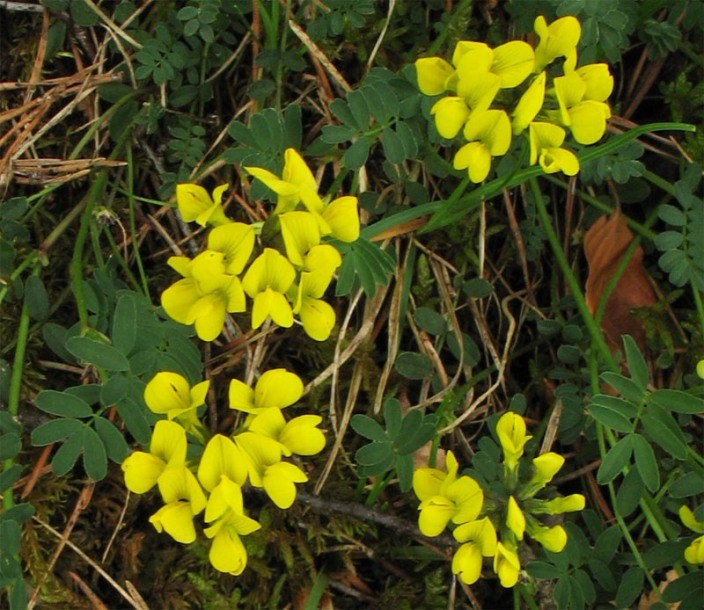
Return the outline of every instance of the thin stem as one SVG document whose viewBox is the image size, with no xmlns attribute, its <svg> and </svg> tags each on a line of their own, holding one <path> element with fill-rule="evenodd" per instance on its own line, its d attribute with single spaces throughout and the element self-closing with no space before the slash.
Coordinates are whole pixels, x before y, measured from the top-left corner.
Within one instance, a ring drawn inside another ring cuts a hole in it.
<svg viewBox="0 0 704 610">
<path fill-rule="evenodd" d="M 604 360 L 612 370 L 617 372 L 619 368 L 605 341 L 604 337 L 589 309 L 579 284 L 565 256 L 558 238 L 555 232 L 536 179 L 532 178 L 529 182 L 535 205 L 543 227 L 558 265 L 565 278 L 594 345 Z"/>
</svg>

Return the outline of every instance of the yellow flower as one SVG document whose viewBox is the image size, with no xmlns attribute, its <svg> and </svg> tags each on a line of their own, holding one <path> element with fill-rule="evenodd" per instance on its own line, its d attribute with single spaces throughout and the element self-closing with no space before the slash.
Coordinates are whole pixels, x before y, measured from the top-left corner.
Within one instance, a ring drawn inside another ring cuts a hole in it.
<svg viewBox="0 0 704 610">
<path fill-rule="evenodd" d="M 699 378 L 704 379 L 704 358 L 697 363 L 696 368 L 696 373 Z"/>
<path fill-rule="evenodd" d="M 213 540 L 209 554 L 209 559 L 211 563 L 218 571 L 235 575 L 241 574 L 245 569 L 247 562 L 247 553 L 241 540 L 240 536 L 249 534 L 261 528 L 259 523 L 245 515 L 242 494 L 240 485 L 227 478 L 211 493 L 206 509 L 205 522 L 214 524 L 204 529 L 205 535 Z"/>
<path fill-rule="evenodd" d="M 507 506 L 506 523 L 510 531 L 515 535 L 518 540 L 522 540 L 526 526 L 526 520 L 522 511 L 513 496 L 510 496 L 508 500 Z"/>
<path fill-rule="evenodd" d="M 264 410 L 254 417 L 249 424 L 247 430 L 272 439 L 280 443 L 284 455 L 289 456 L 293 454 L 310 456 L 319 453 L 325 447 L 325 437 L 322 431 L 316 426 L 322 422 L 322 417 L 313 414 L 299 416 L 286 423 L 281 410 L 275 406 Z"/>
<path fill-rule="evenodd" d="M 212 229 L 208 234 L 207 245 L 208 250 L 222 253 L 225 272 L 231 275 L 239 275 L 246 265 L 253 250 L 255 239 L 255 232 L 253 226 L 242 223 L 233 222 Z"/>
<path fill-rule="evenodd" d="M 563 527 L 559 525 L 548 527 L 540 525 L 529 521 L 527 529 L 529 535 L 543 546 L 547 551 L 558 553 L 563 550 L 567 542 L 567 535 Z"/>
<path fill-rule="evenodd" d="M 475 183 L 482 182 L 487 176 L 490 170 L 492 157 L 503 155 L 508 151 L 511 141 L 511 123 L 505 112 L 500 110 L 477 110 L 472 113 L 464 128 L 464 137 L 469 143 L 460 148 L 454 157 L 453 166 L 457 169 L 467 169 L 470 180 Z"/>
<path fill-rule="evenodd" d="M 541 488 L 551 481 L 553 478 L 562 467 L 565 461 L 565 457 L 553 452 L 545 452 L 531 461 L 534 469 L 534 473 L 528 485 L 535 485 Z"/>
<path fill-rule="evenodd" d="M 572 494 L 568 496 L 555 498 L 546 502 L 544 508 L 538 512 L 544 512 L 551 515 L 555 515 L 570 512 L 574 512 L 583 510 L 585 506 L 585 497 L 581 494 Z"/>
<path fill-rule="evenodd" d="M 185 223 L 195 221 L 201 226 L 208 224 L 216 226 L 231 222 L 224 214 L 222 206 L 222 196 L 229 187 L 228 183 L 217 187 L 213 192 L 212 199 L 204 188 L 195 184 L 177 184 L 176 189 L 177 206 Z"/>
<path fill-rule="evenodd" d="M 234 440 L 242 450 L 247 459 L 250 483 L 255 487 L 262 487 L 270 498 L 279 508 L 286 509 L 290 507 L 295 500 L 296 492 L 295 483 L 305 482 L 309 479 L 301 469 L 291 463 L 281 461 L 282 451 L 281 444 L 271 438 L 249 431 L 237 435 Z"/>
<path fill-rule="evenodd" d="M 435 119 L 435 124 L 438 132 L 443 138 L 450 139 L 454 138 L 464 126 L 470 114 L 470 110 L 463 98 L 454 96 L 449 96 L 441 99 L 436 102 L 431 109 L 431 113 Z"/>
<path fill-rule="evenodd" d="M 544 16 L 538 16 L 534 23 L 534 28 L 540 39 L 539 43 L 535 50 L 535 63 L 533 69 L 536 73 L 541 71 L 557 57 L 568 57 L 576 53 L 576 47 L 581 35 L 581 26 L 578 20 L 572 16 L 567 16 L 556 20 L 548 26 Z"/>
<path fill-rule="evenodd" d="M 685 560 L 692 564 L 704 564 L 704 536 L 699 536 L 688 546 L 684 553 Z M 689 507 L 684 505 L 679 508 L 679 516 L 684 525 L 696 533 L 704 534 L 704 523 L 697 520 Z"/>
<path fill-rule="evenodd" d="M 525 445 L 533 437 L 526 435 L 526 426 L 523 417 L 513 412 L 507 412 L 499 419 L 496 429 L 503 452 L 505 465 L 511 470 L 515 469 L 519 460 L 523 454 Z"/>
<path fill-rule="evenodd" d="M 186 544 L 195 541 L 196 534 L 193 522 L 193 517 L 203 511 L 206 505 L 206 498 L 196 478 L 183 464 L 182 466 L 168 466 L 159 478 L 158 485 L 165 506 L 151 516 L 149 520 L 159 532 L 165 531 L 177 541 Z"/>
<path fill-rule="evenodd" d="M 419 89 L 426 95 L 432 96 L 441 94 L 450 88 L 448 85 L 448 79 L 452 78 L 455 72 L 455 68 L 442 58 L 437 57 L 419 58 L 415 63 L 416 70 Z"/>
<path fill-rule="evenodd" d="M 514 135 L 518 135 L 524 131 L 535 118 L 542 108 L 544 101 L 546 77 L 545 70 L 534 79 L 519 101 L 514 110 L 512 125 Z"/>
<path fill-rule="evenodd" d="M 282 368 L 267 370 L 261 375 L 253 389 L 241 381 L 235 379 L 231 380 L 229 390 L 229 405 L 231 409 L 235 409 L 243 412 L 256 415 L 271 407 L 284 408 L 293 404 L 301 398 L 304 388 L 303 383 L 298 376 Z"/>
<path fill-rule="evenodd" d="M 359 238 L 360 232 L 360 223 L 358 209 L 358 199 L 353 196 L 344 196 L 335 199 L 326 205 L 322 212 L 322 235 L 329 235 L 343 242 L 350 243 L 355 241 Z"/>
<path fill-rule="evenodd" d="M 449 521 L 459 524 L 474 520 L 481 510 L 483 502 L 483 491 L 475 480 L 467 476 L 457 476 L 459 465 L 453 453 L 449 451 L 446 455 L 447 473 L 434 468 L 424 468 L 416 469 L 413 475 L 413 490 L 421 501 L 420 505 L 419 528 L 423 534 L 430 537 L 439 535 L 445 528 Z"/>
<path fill-rule="evenodd" d="M 606 121 L 611 115 L 609 106 L 600 98 L 606 90 L 610 95 L 610 88 L 604 81 L 603 69 L 586 72 L 587 80 L 583 79 L 579 71 L 567 71 L 565 75 L 554 79 L 555 92 L 558 100 L 560 121 L 564 125 L 569 127 L 576 141 L 582 144 L 593 144 L 601 138 L 606 128 Z"/>
<path fill-rule="evenodd" d="M 295 278 L 295 271 L 288 259 L 272 248 L 265 248 L 263 253 L 252 263 L 242 279 L 242 286 L 246 294 L 254 300 L 252 311 L 252 328 L 259 328 L 268 317 L 281 327 L 290 327 L 293 323 L 293 313 L 290 305 L 285 296 Z"/>
<path fill-rule="evenodd" d="M 323 270 L 315 272 L 302 272 L 298 286 L 294 285 L 290 295 L 293 306 L 293 312 L 299 316 L 306 334 L 316 341 L 324 341 L 328 339 L 336 321 L 336 315 L 334 309 L 326 302 L 322 298 L 332 279 L 332 275 Z"/>
<path fill-rule="evenodd" d="M 281 178 L 266 169 L 253 167 L 245 167 L 246 171 L 259 180 L 278 195 L 278 200 L 274 213 L 277 214 L 293 210 L 300 201 L 310 212 L 323 213 L 323 203 L 317 192 L 317 183 L 312 173 L 298 152 L 292 148 L 288 148 L 284 153 L 284 166 Z"/>
<path fill-rule="evenodd" d="M 231 439 L 220 434 L 215 434 L 208 442 L 200 459 L 197 475 L 199 481 L 208 492 L 212 492 L 225 478 L 241 486 L 245 483 L 247 476 L 247 470 L 244 455 Z"/>
<path fill-rule="evenodd" d="M 298 267 L 302 267 L 304 258 L 311 248 L 319 244 L 321 239 L 319 224 L 314 215 L 306 211 L 294 211 L 284 213 L 279 216 L 281 230 L 287 257 L 292 264 Z"/>
<path fill-rule="evenodd" d="M 494 571 L 499 577 L 501 585 L 506 588 L 511 588 L 517 583 L 520 571 L 520 561 L 518 556 L 517 549 L 514 545 L 508 542 L 498 542 L 493 565 Z"/>
<path fill-rule="evenodd" d="M 530 141 L 530 165 L 539 163 L 545 173 L 555 173 L 560 171 L 570 176 L 576 175 L 579 171 L 579 161 L 573 152 L 561 147 L 565 137 L 565 132 L 560 126 L 542 122 L 532 122 L 529 127 Z"/>
<path fill-rule="evenodd" d="M 154 487 L 168 466 L 183 466 L 186 460 L 187 442 L 185 429 L 177 423 L 167 420 L 161 420 L 156 423 L 153 432 L 149 452 L 138 451 L 133 453 L 124 460 L 121 466 L 124 473 L 126 487 L 134 493 L 144 494 Z"/>
<path fill-rule="evenodd" d="M 168 315 L 176 321 L 186 325 L 195 324 L 196 332 L 199 338 L 204 341 L 212 341 L 219 335 L 224 324 L 226 313 L 242 312 L 246 310 L 245 296 L 241 282 L 237 277 L 226 273 L 223 253 L 206 250 L 191 261 L 185 257 L 171 257 L 167 263 L 185 277 L 168 288 L 161 294 L 161 304 Z"/>
<path fill-rule="evenodd" d="M 194 424 L 198 422 L 196 411 L 200 406 L 204 405 L 210 382 L 206 381 L 197 384 L 191 388 L 187 380 L 178 373 L 161 371 L 157 373 L 147 384 L 144 393 L 144 399 L 149 409 L 154 413 L 167 416 L 169 420 L 181 417 L 184 423 Z"/>
<path fill-rule="evenodd" d="M 460 525 L 454 530 L 453 535 L 458 542 L 463 543 L 454 554 L 452 562 L 452 572 L 458 575 L 464 583 L 470 585 L 476 582 L 481 575 L 482 557 L 492 557 L 496 553 L 497 539 L 495 528 L 487 516 L 482 519 Z"/>
</svg>

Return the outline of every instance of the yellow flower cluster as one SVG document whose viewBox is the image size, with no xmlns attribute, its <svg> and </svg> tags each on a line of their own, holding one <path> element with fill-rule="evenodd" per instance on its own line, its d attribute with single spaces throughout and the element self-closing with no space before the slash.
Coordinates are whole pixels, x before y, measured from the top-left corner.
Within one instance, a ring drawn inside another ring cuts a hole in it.
<svg viewBox="0 0 704 610">
<path fill-rule="evenodd" d="M 123 461 L 122 467 L 127 488 L 134 493 L 143 494 L 157 486 L 164 504 L 149 520 L 159 532 L 165 531 L 177 541 L 187 545 L 197 538 L 194 517 L 204 512 L 204 535 L 212 541 L 209 554 L 210 563 L 219 571 L 239 575 L 246 567 L 247 553 L 240 537 L 260 529 L 260 524 L 245 514 L 242 489 L 247 482 L 253 487 L 262 488 L 278 508 L 287 509 L 293 504 L 296 494 L 295 484 L 307 481 L 307 475 L 295 463 L 283 459 L 295 455 L 308 456 L 318 454 L 325 447 L 325 436 L 318 426 L 323 419 L 316 415 L 302 415 L 287 421 L 281 410 L 299 401 L 303 393 L 303 383 L 298 376 L 283 369 L 274 369 L 263 373 L 253 389 L 238 380 L 232 380 L 229 389 L 230 408 L 249 414 L 234 435 L 215 434 L 206 440 L 207 432 L 198 420 L 197 411 L 204 404 L 209 385 L 208 380 L 191 387 L 186 379 L 174 372 L 160 372 L 147 384 L 144 397 L 151 412 L 168 417 L 156 423 L 148 452 L 136 451 Z M 189 435 L 191 441 L 200 446 L 200 451 L 188 452 Z M 194 453 L 198 458 L 188 459 Z"/>
<path fill-rule="evenodd" d="M 247 171 L 278 194 L 274 217 L 283 248 L 263 246 L 257 238 L 257 227 L 229 220 L 223 210 L 221 201 L 228 184 L 216 187 L 212 199 L 204 188 L 194 184 L 178 184 L 176 191 L 177 205 L 184 220 L 215 227 L 209 231 L 205 250 L 192 259 L 184 256 L 172 256 L 167 263 L 183 277 L 163 292 L 161 302 L 166 313 L 176 321 L 189 325 L 194 324 L 198 338 L 210 342 L 220 334 L 227 313 L 247 312 L 247 297 L 251 300 L 251 327 L 257 329 L 269 318 L 281 327 L 291 327 L 297 315 L 306 333 L 317 341 L 327 340 L 337 320 L 333 308 L 322 298 L 342 261 L 339 250 L 323 240 L 329 237 L 345 242 L 358 240 L 360 229 L 357 197 L 345 196 L 328 203 L 319 197 L 314 176 L 296 150 L 287 148 L 282 178 L 262 168 L 248 167 Z"/>
<path fill-rule="evenodd" d="M 532 460 L 530 478 L 522 482 L 518 477 L 518 467 L 526 444 L 531 437 L 527 435 L 525 421 L 519 415 L 508 412 L 501 417 L 497 425 L 497 432 L 504 456 L 504 469 L 501 484 L 506 494 L 496 494 L 493 485 L 491 490 L 483 489 L 477 481 L 466 475 L 458 476 L 459 464 L 451 451 L 446 454 L 445 471 L 434 468 L 419 468 L 413 474 L 413 488 L 420 501 L 419 529 L 426 536 L 438 536 L 451 521 L 456 526 L 452 534 L 460 544 L 452 559 L 452 570 L 465 584 L 473 584 L 481 577 L 483 558 L 493 558 L 493 568 L 503 586 L 509 588 L 516 584 L 520 574 L 519 545 L 526 533 L 550 552 L 561 552 L 567 541 L 566 531 L 561 525 L 545 526 L 536 517 L 542 514 L 553 515 L 582 510 L 585 504 L 584 496 L 578 494 L 546 500 L 534 497 L 548 484 L 563 465 L 565 458 L 555 453 L 545 453 Z"/>
<path fill-rule="evenodd" d="M 572 151 L 562 147 L 568 128 L 576 142 L 587 145 L 597 142 L 605 131 L 606 121 L 611 115 L 607 100 L 613 90 L 613 78 L 606 64 L 589 64 L 576 69 L 577 57 L 576 47 L 581 36 L 580 22 L 572 16 L 563 17 L 548 25 L 544 17 L 538 16 L 533 27 L 540 40 L 536 48 L 523 41 L 511 41 L 493 49 L 483 42 L 461 41 L 457 43 L 450 63 L 439 57 L 421 58 L 415 63 L 419 88 L 424 94 L 433 96 L 449 93 L 434 104 L 431 110 L 439 135 L 451 140 L 461 133 L 466 142 L 456 153 L 453 162 L 455 169 L 467 169 L 470 180 L 476 184 L 488 177 L 493 157 L 507 154 L 513 138 L 527 131 L 530 144 L 530 165 L 539 164 L 547 174 L 561 171 L 570 176 L 579 172 L 579 161 Z M 547 68 L 558 58 L 564 58 L 562 74 L 553 78 Z M 523 93 L 518 97 L 511 91 L 523 86 Z"/>
</svg>

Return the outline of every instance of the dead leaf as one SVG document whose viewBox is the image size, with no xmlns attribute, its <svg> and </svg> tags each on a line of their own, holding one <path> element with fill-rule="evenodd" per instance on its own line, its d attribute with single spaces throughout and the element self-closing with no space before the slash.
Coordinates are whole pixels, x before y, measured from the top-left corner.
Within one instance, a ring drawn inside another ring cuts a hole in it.
<svg viewBox="0 0 704 610">
<path fill-rule="evenodd" d="M 679 576 L 675 570 L 669 570 L 666 575 L 666 579 L 659 583 L 659 593 L 654 591 L 647 593 L 643 593 L 638 603 L 637 610 L 648 610 L 657 603 L 660 603 L 660 596 L 669 584 L 675 581 Z M 680 602 L 667 604 L 667 610 L 679 610 Z"/>
<path fill-rule="evenodd" d="M 601 323 L 602 328 L 613 350 L 620 348 L 622 335 L 627 334 L 632 336 L 642 350 L 645 346 L 645 332 L 640 320 L 631 314 L 632 309 L 656 305 L 657 298 L 649 276 L 643 265 L 643 249 L 638 246 L 608 300 Z M 584 241 L 584 251 L 589 267 L 589 273 L 586 283 L 586 301 L 591 313 L 595 313 L 605 289 L 622 260 L 625 252 L 633 240 L 633 235 L 621 213 L 619 209 L 609 217 L 605 216 L 601 218 L 587 231 Z"/>
</svg>

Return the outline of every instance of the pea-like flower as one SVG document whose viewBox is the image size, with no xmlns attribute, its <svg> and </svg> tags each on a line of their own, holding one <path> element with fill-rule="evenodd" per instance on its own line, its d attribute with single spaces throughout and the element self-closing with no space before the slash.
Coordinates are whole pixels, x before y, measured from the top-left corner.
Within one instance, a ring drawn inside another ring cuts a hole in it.
<svg viewBox="0 0 704 610">
<path fill-rule="evenodd" d="M 266 169 L 246 166 L 245 170 L 263 183 L 270 189 L 278 195 L 277 203 L 274 213 L 278 214 L 294 210 L 298 203 L 302 202 L 310 212 L 323 213 L 323 203 L 317 191 L 317 184 L 315 178 L 303 159 L 295 149 L 289 148 L 284 151 L 284 164 L 282 178 Z"/>
<path fill-rule="evenodd" d="M 556 553 L 562 552 L 567 542 L 567 535 L 565 529 L 560 525 L 556 525 L 551 527 L 543 526 L 531 519 L 527 525 L 527 531 L 531 538 L 540 543 L 545 550 Z"/>
<path fill-rule="evenodd" d="M 243 223 L 233 222 L 212 229 L 208 234 L 207 245 L 208 250 L 223 253 L 224 270 L 228 274 L 236 276 L 240 275 L 244 269 L 253 251 L 255 240 L 255 232 L 253 227 Z"/>
<path fill-rule="evenodd" d="M 195 184 L 185 183 L 176 185 L 176 195 L 177 205 L 182 218 L 186 222 L 196 221 L 201 226 L 211 225 L 218 226 L 231 222 L 225 215 L 222 205 L 222 196 L 229 187 L 228 183 L 215 188 L 212 198 L 204 188 Z"/>
<path fill-rule="evenodd" d="M 287 422 L 279 408 L 271 407 L 264 410 L 254 417 L 249 424 L 247 430 L 254 433 L 270 438 L 280 443 L 284 455 L 289 456 L 293 454 L 308 456 L 318 454 L 325 447 L 325 437 L 322 431 L 316 427 L 323 421 L 321 416 L 310 414 L 296 417 Z"/>
<path fill-rule="evenodd" d="M 489 110 L 481 111 L 477 110 L 471 114 L 464 128 L 464 136 L 468 143 L 460 148 L 455 155 L 453 163 L 455 169 L 467 169 L 470 180 L 475 183 L 482 182 L 490 172 L 492 156 L 504 155 L 510 147 L 512 134 L 510 121 L 507 114 L 500 110 Z"/>
<path fill-rule="evenodd" d="M 576 48 L 581 36 L 581 26 L 578 20 L 572 16 L 568 16 L 560 18 L 548 25 L 544 16 L 540 15 L 535 19 L 534 29 L 541 40 L 535 50 L 535 60 L 533 71 L 537 73 L 542 71 L 546 66 L 559 57 L 568 57 L 576 53 Z"/>
<path fill-rule="evenodd" d="M 510 496 L 507 503 L 506 524 L 509 529 L 515 536 L 517 540 L 522 540 L 526 526 L 526 517 L 513 496 Z"/>
<path fill-rule="evenodd" d="M 565 137 L 565 131 L 560 127 L 551 123 L 539 122 L 532 122 L 529 127 L 530 139 L 530 161 L 531 165 L 539 163 L 545 173 L 549 174 L 561 171 L 565 174 L 571 176 L 576 175 L 579 171 L 579 161 L 573 152 L 561 147 Z"/>
<path fill-rule="evenodd" d="M 242 285 L 237 277 L 226 273 L 224 253 L 206 250 L 191 260 L 185 257 L 171 257 L 167 263 L 184 277 L 168 288 L 162 293 L 161 304 L 168 315 L 178 322 L 188 325 L 194 324 L 198 337 L 204 341 L 212 341 L 219 335 L 223 327 L 226 313 L 242 312 L 246 310 L 245 296 Z"/>
<path fill-rule="evenodd" d="M 524 131 L 539 113 L 543 106 L 545 94 L 546 78 L 546 73 L 543 71 L 535 77 L 520 99 L 513 112 L 512 128 L 514 135 L 518 135 Z"/>
<path fill-rule="evenodd" d="M 437 536 L 442 532 L 450 521 L 456 524 L 461 524 L 476 519 L 482 508 L 484 494 L 478 483 L 469 476 L 457 476 L 459 465 L 452 452 L 448 451 L 446 455 L 446 472 L 433 468 L 422 468 L 415 470 L 413 477 L 413 489 L 420 501 L 419 529 L 425 536 Z"/>
<path fill-rule="evenodd" d="M 196 538 L 196 534 L 193 517 L 203 511 L 206 505 L 206 497 L 192 472 L 184 465 L 177 466 L 173 465 L 166 468 L 158 480 L 158 487 L 165 505 L 148 519 L 159 532 L 165 531 L 177 541 L 186 544 L 192 543 Z"/>
<path fill-rule="evenodd" d="M 134 493 L 144 494 L 154 487 L 168 466 L 178 467 L 184 465 L 186 461 L 187 445 L 186 431 L 182 426 L 175 422 L 167 420 L 160 420 L 155 425 L 150 443 L 149 452 L 136 451 L 126 458 L 121 465 L 124 475 L 126 487 Z"/>
<path fill-rule="evenodd" d="M 282 237 L 283 239 L 287 257 L 292 264 L 299 268 L 303 266 L 305 256 L 311 249 L 319 244 L 321 237 L 319 224 L 314 215 L 306 211 L 293 211 L 284 213 L 279 216 Z"/>
<path fill-rule="evenodd" d="M 496 554 L 497 540 L 496 530 L 488 517 L 459 525 L 452 534 L 458 542 L 462 543 L 455 553 L 452 560 L 452 572 L 458 575 L 465 584 L 471 585 L 479 579 L 481 573 L 483 557 L 492 557 Z"/>
<path fill-rule="evenodd" d="M 204 405 L 210 382 L 206 381 L 201 382 L 192 387 L 182 375 L 174 372 L 163 371 L 158 373 L 145 385 L 144 398 L 149 409 L 153 412 L 160 415 L 166 415 L 169 420 L 177 419 L 181 421 L 187 429 L 191 427 L 198 426 L 199 422 L 196 411 L 200 406 Z"/>
<path fill-rule="evenodd" d="M 692 564 L 704 564 L 704 535 L 698 537 L 685 549 L 684 556 L 687 561 Z M 679 515 L 683 524 L 691 530 L 699 534 L 704 534 L 704 523 L 696 519 L 691 509 L 688 506 L 684 505 L 679 508 Z"/>
<path fill-rule="evenodd" d="M 299 316 L 306 334 L 316 341 L 325 341 L 330 335 L 336 321 L 336 315 L 334 309 L 327 302 L 322 299 L 332 279 L 332 275 L 322 271 L 315 272 L 302 272 L 298 285 L 294 285 L 289 296 L 293 305 L 293 312 Z"/>
<path fill-rule="evenodd" d="M 242 285 L 246 294 L 252 298 L 254 302 L 252 309 L 252 329 L 259 328 L 269 316 L 279 326 L 289 328 L 293 323 L 293 312 L 290 304 L 285 296 L 296 276 L 295 269 L 287 258 L 272 248 L 265 248 L 263 253 L 253 261 L 243 278 Z"/>
<path fill-rule="evenodd" d="M 231 409 L 235 409 L 243 412 L 256 415 L 271 407 L 282 409 L 296 403 L 303 394 L 304 387 L 300 377 L 282 368 L 265 371 L 259 378 L 253 389 L 243 382 L 235 379 L 231 380 L 229 388 L 229 405 Z"/>
<path fill-rule="evenodd" d="M 542 507 L 538 507 L 532 512 L 537 513 L 546 513 L 552 515 L 562 514 L 568 512 L 575 512 L 583 510 L 586 502 L 585 497 L 581 494 L 572 494 L 565 497 L 559 497 L 546 501 Z"/>
<path fill-rule="evenodd" d="M 290 508 L 295 500 L 296 492 L 295 483 L 307 482 L 308 477 L 300 468 L 291 463 L 282 461 L 282 448 L 281 443 L 263 435 L 248 431 L 237 435 L 234 440 L 247 458 L 248 470 L 250 483 L 255 487 L 261 487 L 278 507 L 284 509 Z"/>
<path fill-rule="evenodd" d="M 204 530 L 205 535 L 212 540 L 209 556 L 210 562 L 218 571 L 235 575 L 242 574 L 247 564 L 247 552 L 241 540 L 241 536 L 250 534 L 262 527 L 258 522 L 244 514 L 243 498 L 240 485 L 225 477 L 211 494 L 205 511 L 205 521 L 212 524 Z"/>
<path fill-rule="evenodd" d="M 496 430 L 503 451 L 505 466 L 512 471 L 516 469 L 519 460 L 523 454 L 525 445 L 532 437 L 526 434 L 526 427 L 525 420 L 518 414 L 512 412 L 508 412 L 501 416 L 497 424 Z"/>
<path fill-rule="evenodd" d="M 212 492 L 226 479 L 242 486 L 247 478 L 247 468 L 244 456 L 241 451 L 231 439 L 221 434 L 215 434 L 208 442 L 200 459 L 197 475 L 199 481 L 208 492 Z"/>
<path fill-rule="evenodd" d="M 517 583 L 520 572 L 520 561 L 518 556 L 517 547 L 512 543 L 505 541 L 497 542 L 497 546 L 493 564 L 494 571 L 499 577 L 501 585 L 506 588 L 511 588 Z"/>
</svg>

